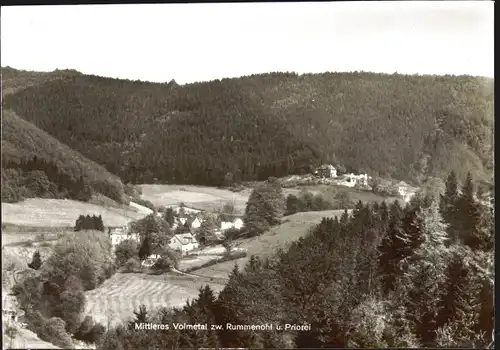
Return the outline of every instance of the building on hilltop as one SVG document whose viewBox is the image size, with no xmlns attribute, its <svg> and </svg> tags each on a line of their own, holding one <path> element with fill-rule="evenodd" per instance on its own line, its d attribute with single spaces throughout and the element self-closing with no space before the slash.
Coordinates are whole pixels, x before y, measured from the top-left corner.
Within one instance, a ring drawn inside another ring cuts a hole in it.
<svg viewBox="0 0 500 350">
<path fill-rule="evenodd" d="M 335 167 L 333 165 L 329 164 L 324 164 L 326 165 L 322 165 L 316 169 L 315 174 L 321 177 L 326 178 L 333 178 L 337 177 L 337 171 Z"/>
</svg>

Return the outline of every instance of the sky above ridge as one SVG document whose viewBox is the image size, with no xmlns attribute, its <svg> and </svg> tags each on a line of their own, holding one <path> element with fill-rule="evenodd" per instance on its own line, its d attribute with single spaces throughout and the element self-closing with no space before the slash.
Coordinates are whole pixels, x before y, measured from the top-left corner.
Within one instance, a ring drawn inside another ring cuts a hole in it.
<svg viewBox="0 0 500 350">
<path fill-rule="evenodd" d="M 180 84 L 276 71 L 293 71 L 299 74 L 340 71 L 368 71 L 385 73 L 479 75 L 493 77 L 494 58 L 493 1 L 422 1 L 386 2 L 366 2 L 187 4 L 31 6 L 1 7 L 1 65 L 25 70 L 50 71 L 57 69 L 75 69 L 83 73 L 118 78 L 164 82 L 174 79 Z"/>
</svg>

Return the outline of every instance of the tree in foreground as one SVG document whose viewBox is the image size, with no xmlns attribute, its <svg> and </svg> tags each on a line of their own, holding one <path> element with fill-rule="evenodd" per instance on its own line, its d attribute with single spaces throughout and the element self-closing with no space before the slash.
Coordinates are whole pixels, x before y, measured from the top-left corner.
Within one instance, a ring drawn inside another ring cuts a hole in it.
<svg viewBox="0 0 500 350">
<path fill-rule="evenodd" d="M 139 310 L 134 312 L 135 318 L 131 321 L 130 321 L 128 325 L 129 325 L 130 329 L 134 329 L 136 324 L 149 322 L 149 317 L 148 312 L 146 306 L 142 304 L 142 305 L 139 306 Z"/>
<path fill-rule="evenodd" d="M 32 262 L 28 264 L 28 267 L 32 269 L 37 270 L 41 267 L 42 263 L 42 262 L 39 250 L 35 251 L 32 258 Z"/>
<path fill-rule="evenodd" d="M 121 242 L 116 246 L 115 251 L 115 260 L 117 267 L 121 267 L 130 259 L 138 256 L 139 250 L 138 243 L 130 239 L 128 239 Z"/>
<path fill-rule="evenodd" d="M 280 184 L 277 180 L 271 178 L 265 183 L 260 185 L 254 189 L 250 195 L 246 208 L 244 218 L 245 226 L 250 235 L 259 235 L 267 230 L 272 226 L 279 224 L 284 213 L 285 207 L 285 201 Z"/>
<path fill-rule="evenodd" d="M 150 238 L 150 234 L 147 234 L 143 239 L 138 253 L 140 260 L 143 260 L 146 259 L 149 255 L 150 257 L 153 246 L 152 248 L 152 243 Z"/>
<path fill-rule="evenodd" d="M 173 226 L 175 222 L 175 217 L 174 212 L 172 207 L 168 207 L 165 211 L 164 216 L 164 220 L 171 226 L 169 227 L 173 227 Z"/>
</svg>

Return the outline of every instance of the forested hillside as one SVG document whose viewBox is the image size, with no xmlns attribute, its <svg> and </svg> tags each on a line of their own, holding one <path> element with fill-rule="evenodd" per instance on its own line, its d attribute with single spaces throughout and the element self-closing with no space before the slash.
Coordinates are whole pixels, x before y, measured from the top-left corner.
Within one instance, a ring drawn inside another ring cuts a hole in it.
<svg viewBox="0 0 500 350">
<path fill-rule="evenodd" d="M 74 70 L 56 70 L 52 72 L 39 72 L 19 70 L 9 67 L 2 68 L 1 72 L 2 78 L 2 97 L 21 90 L 29 86 L 34 86 L 46 82 L 59 79 L 70 76 L 82 74 Z"/>
<path fill-rule="evenodd" d="M 2 118 L 2 202 L 13 202 L 32 197 L 59 198 L 70 198 L 82 200 L 89 200 L 93 193 L 101 193 L 117 201 L 122 201 L 124 189 L 120 179 L 116 176 L 109 173 L 106 169 L 78 153 L 27 121 L 20 118 L 11 111 L 3 110 Z"/>
<path fill-rule="evenodd" d="M 225 181 L 260 180 L 270 177 L 303 172 L 322 162 L 343 163 L 350 170 L 414 181 L 429 175 L 443 177 L 454 169 L 462 180 L 469 170 L 476 179 L 488 179 L 492 168 L 493 110 L 493 79 L 462 76 L 413 76 L 364 73 L 334 73 L 299 75 L 292 73 L 272 73 L 179 86 L 174 82 L 166 84 L 127 81 L 86 75 L 75 75 L 28 87 L 5 98 L 4 105 L 64 143 L 105 167 L 126 181 L 147 183 L 152 181 L 216 185 Z"/>
</svg>

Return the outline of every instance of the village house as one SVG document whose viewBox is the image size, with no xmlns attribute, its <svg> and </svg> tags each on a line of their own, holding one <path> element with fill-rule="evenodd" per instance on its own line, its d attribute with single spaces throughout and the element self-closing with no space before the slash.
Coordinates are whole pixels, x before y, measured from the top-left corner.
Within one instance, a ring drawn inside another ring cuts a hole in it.
<svg viewBox="0 0 500 350">
<path fill-rule="evenodd" d="M 123 228 L 109 229 L 108 230 L 108 234 L 111 240 L 112 246 L 114 247 L 122 242 L 126 240 L 133 240 L 137 242 L 140 242 L 140 237 L 138 233 L 133 233 L 129 232 L 128 227 L 126 230 L 122 227 Z"/>
<path fill-rule="evenodd" d="M 238 229 L 238 230 L 242 228 L 244 225 L 244 223 L 242 219 L 240 218 L 238 218 L 234 220 L 233 223 L 234 228 Z"/>
<path fill-rule="evenodd" d="M 333 165 L 329 164 L 328 165 L 324 164 L 326 165 L 322 165 L 316 169 L 315 174 L 321 177 L 326 178 L 333 178 L 337 177 L 337 171 L 335 167 Z"/>
<path fill-rule="evenodd" d="M 197 217 L 193 218 L 188 219 L 187 223 L 191 229 L 196 229 L 200 227 L 202 222 L 202 220 Z"/>
<path fill-rule="evenodd" d="M 370 177 L 366 174 L 361 174 L 357 175 L 353 173 L 348 174 L 344 175 L 343 176 L 339 178 L 337 184 L 343 186 L 347 187 L 351 187 L 351 188 L 357 185 L 360 186 L 368 186 L 368 179 L 370 179 Z"/>
<path fill-rule="evenodd" d="M 221 214 L 218 219 L 218 221 L 220 225 L 220 230 L 223 231 L 234 228 L 239 230 L 240 229 L 244 226 L 243 220 L 239 217 L 235 215 L 223 214 Z"/>
<path fill-rule="evenodd" d="M 178 207 L 173 207 L 172 209 L 174 213 L 179 215 L 182 211 L 185 214 L 200 214 L 201 212 L 201 210 L 196 209 L 187 207 L 185 206 L 176 206 Z"/>
<path fill-rule="evenodd" d="M 221 220 L 221 224 L 220 228 L 222 232 L 223 231 L 230 229 L 234 227 L 234 223 L 229 221 L 230 222 L 222 221 Z"/>
<path fill-rule="evenodd" d="M 124 234 L 128 233 L 129 229 L 129 226 L 127 225 L 123 225 L 125 226 L 108 226 L 108 234 Z"/>
<path fill-rule="evenodd" d="M 179 251 L 184 255 L 193 250 L 198 249 L 199 244 L 195 237 L 190 233 L 181 233 L 183 234 L 178 234 L 172 237 L 169 243 L 169 247 L 175 250 Z"/>
<path fill-rule="evenodd" d="M 395 191 L 398 195 L 402 197 L 405 202 L 409 202 L 414 195 L 416 194 L 417 190 L 416 188 L 412 187 L 404 182 L 405 181 L 401 181 L 395 185 Z"/>
</svg>

